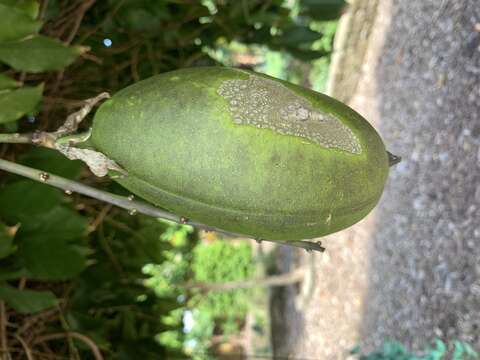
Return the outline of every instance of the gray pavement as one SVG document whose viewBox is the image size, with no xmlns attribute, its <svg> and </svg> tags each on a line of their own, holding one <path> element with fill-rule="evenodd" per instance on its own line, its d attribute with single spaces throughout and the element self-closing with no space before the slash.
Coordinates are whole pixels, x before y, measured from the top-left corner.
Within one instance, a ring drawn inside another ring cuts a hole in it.
<svg viewBox="0 0 480 360">
<path fill-rule="evenodd" d="M 377 128 L 391 152 L 403 156 L 403 162 L 392 169 L 383 197 L 374 212 L 363 221 L 349 229 L 322 239 L 328 251 L 316 259 L 316 287 L 308 302 L 300 309 L 294 304 L 301 291 L 290 286 L 275 298 L 284 300 L 275 306 L 280 316 L 272 322 L 283 325 L 282 331 L 273 334 L 277 355 L 315 359 L 345 359 L 347 349 L 359 343 L 365 351 L 376 349 L 385 339 L 395 339 L 415 350 L 423 349 L 435 339 L 466 341 L 480 351 L 480 0 L 381 0 L 361 77 L 351 104 Z M 279 264 L 285 270 L 306 261 L 308 255 L 295 251 L 297 258 L 293 261 L 291 254 L 279 257 Z"/>
<path fill-rule="evenodd" d="M 404 161 L 393 169 L 384 197 L 377 210 L 370 255 L 370 283 L 364 307 L 364 318 L 361 336 L 366 344 L 373 345 L 388 337 L 396 338 L 415 348 L 421 348 L 435 337 L 447 340 L 459 339 L 473 344 L 480 350 L 480 26 L 480 0 L 396 0 L 391 8 L 391 20 L 375 73 L 377 104 L 379 115 L 378 128 L 391 150 L 403 156 Z"/>
</svg>

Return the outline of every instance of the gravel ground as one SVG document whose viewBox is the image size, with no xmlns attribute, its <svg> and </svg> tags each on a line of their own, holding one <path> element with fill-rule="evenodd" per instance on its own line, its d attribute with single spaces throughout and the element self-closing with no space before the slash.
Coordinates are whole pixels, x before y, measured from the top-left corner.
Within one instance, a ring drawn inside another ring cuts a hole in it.
<svg viewBox="0 0 480 360">
<path fill-rule="evenodd" d="M 384 195 L 376 210 L 362 222 L 347 230 L 323 239 L 328 252 L 316 258 L 316 287 L 308 302 L 298 305 L 298 290 L 291 287 L 283 290 L 280 322 L 284 322 L 284 331 L 273 333 L 276 355 L 314 359 L 345 359 L 347 349 L 359 343 L 366 352 L 377 347 L 387 338 L 395 338 L 414 350 L 422 349 L 436 337 L 446 340 L 463 340 L 480 349 L 480 222 L 480 2 L 476 0 L 382 0 L 379 5 L 376 21 L 358 85 L 350 103 L 378 129 L 390 151 L 403 157 L 403 162 L 392 169 Z M 278 263 L 285 268 L 306 261 L 309 255 L 284 249 Z"/>
</svg>

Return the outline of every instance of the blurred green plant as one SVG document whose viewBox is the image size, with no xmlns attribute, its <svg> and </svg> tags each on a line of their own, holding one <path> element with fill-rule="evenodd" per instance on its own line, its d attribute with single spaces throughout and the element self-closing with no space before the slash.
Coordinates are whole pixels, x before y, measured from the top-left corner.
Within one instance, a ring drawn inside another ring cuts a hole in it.
<svg viewBox="0 0 480 360">
<path fill-rule="evenodd" d="M 183 349 L 197 352 L 206 353 L 210 345 L 209 339 L 215 334 L 224 334 L 226 338 L 239 330 L 249 306 L 249 289 L 235 289 L 230 291 L 220 292 L 208 291 L 208 285 L 213 284 L 244 280 L 253 276 L 254 266 L 250 244 L 243 243 L 233 244 L 225 240 L 216 240 L 211 243 L 201 243 L 195 246 L 191 251 L 186 251 L 182 246 L 162 252 L 166 259 L 161 263 L 144 265 L 143 269 L 144 273 L 151 276 L 143 282 L 147 287 L 152 288 L 158 297 L 171 296 L 177 298 L 184 306 L 181 316 L 184 323 L 183 330 L 174 330 L 166 332 L 158 337 L 162 343 L 171 347 L 181 344 Z M 180 318 L 180 313 L 175 310 L 167 315 L 164 319 L 167 323 L 181 325 Z M 177 224 L 176 236 L 183 236 L 182 227 L 189 227 Z M 189 316 L 189 324 L 186 332 L 184 314 Z M 207 292 L 203 286 L 207 283 Z"/>
<path fill-rule="evenodd" d="M 457 360 L 478 359 L 479 355 L 469 344 L 458 341 L 453 341 L 453 347 L 449 352 L 449 346 L 439 339 L 435 339 L 435 346 L 428 348 L 421 352 L 424 355 L 417 355 L 407 350 L 401 343 L 394 341 L 386 341 L 380 349 L 368 354 L 361 354 L 360 347 L 357 347 L 351 351 L 351 354 L 358 356 L 359 360 L 441 360 L 445 359 Z"/>
<path fill-rule="evenodd" d="M 202 243 L 195 247 L 193 251 L 192 268 L 194 281 L 200 283 L 223 283 L 248 279 L 253 276 L 254 266 L 250 244 L 242 243 L 233 244 L 224 240 L 217 240 L 208 244 Z M 238 330 L 238 322 L 243 320 L 248 308 L 249 289 L 237 289 L 226 292 L 211 292 L 206 294 L 194 295 L 191 300 L 192 303 L 196 303 L 196 308 L 203 313 L 210 314 L 213 319 L 219 322 L 220 331 L 225 334 L 232 334 Z"/>
</svg>

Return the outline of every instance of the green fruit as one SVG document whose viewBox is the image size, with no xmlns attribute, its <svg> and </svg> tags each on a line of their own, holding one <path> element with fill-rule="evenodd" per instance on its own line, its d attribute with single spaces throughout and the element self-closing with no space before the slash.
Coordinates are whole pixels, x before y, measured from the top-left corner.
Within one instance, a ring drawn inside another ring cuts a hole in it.
<svg viewBox="0 0 480 360">
<path fill-rule="evenodd" d="M 158 206 L 201 223 L 228 231 L 260 238 L 278 240 L 297 240 L 322 236 L 345 228 L 357 222 L 370 212 L 381 196 L 389 169 L 388 157 L 383 142 L 372 126 L 356 112 L 336 100 L 308 89 L 261 74 L 237 69 L 217 67 L 203 67 L 178 70 L 155 76 L 125 88 L 103 104 L 95 115 L 92 134 L 93 146 L 128 171 L 128 176 L 116 180 L 132 192 Z"/>
</svg>

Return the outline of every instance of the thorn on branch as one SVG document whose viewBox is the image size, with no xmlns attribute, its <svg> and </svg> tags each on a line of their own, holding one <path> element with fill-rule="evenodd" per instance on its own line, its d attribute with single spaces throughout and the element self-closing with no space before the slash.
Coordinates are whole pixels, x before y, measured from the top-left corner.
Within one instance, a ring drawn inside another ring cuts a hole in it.
<svg viewBox="0 0 480 360">
<path fill-rule="evenodd" d="M 50 177 L 48 173 L 43 172 L 39 174 L 39 177 L 42 182 L 46 182 L 48 181 Z"/>
</svg>

